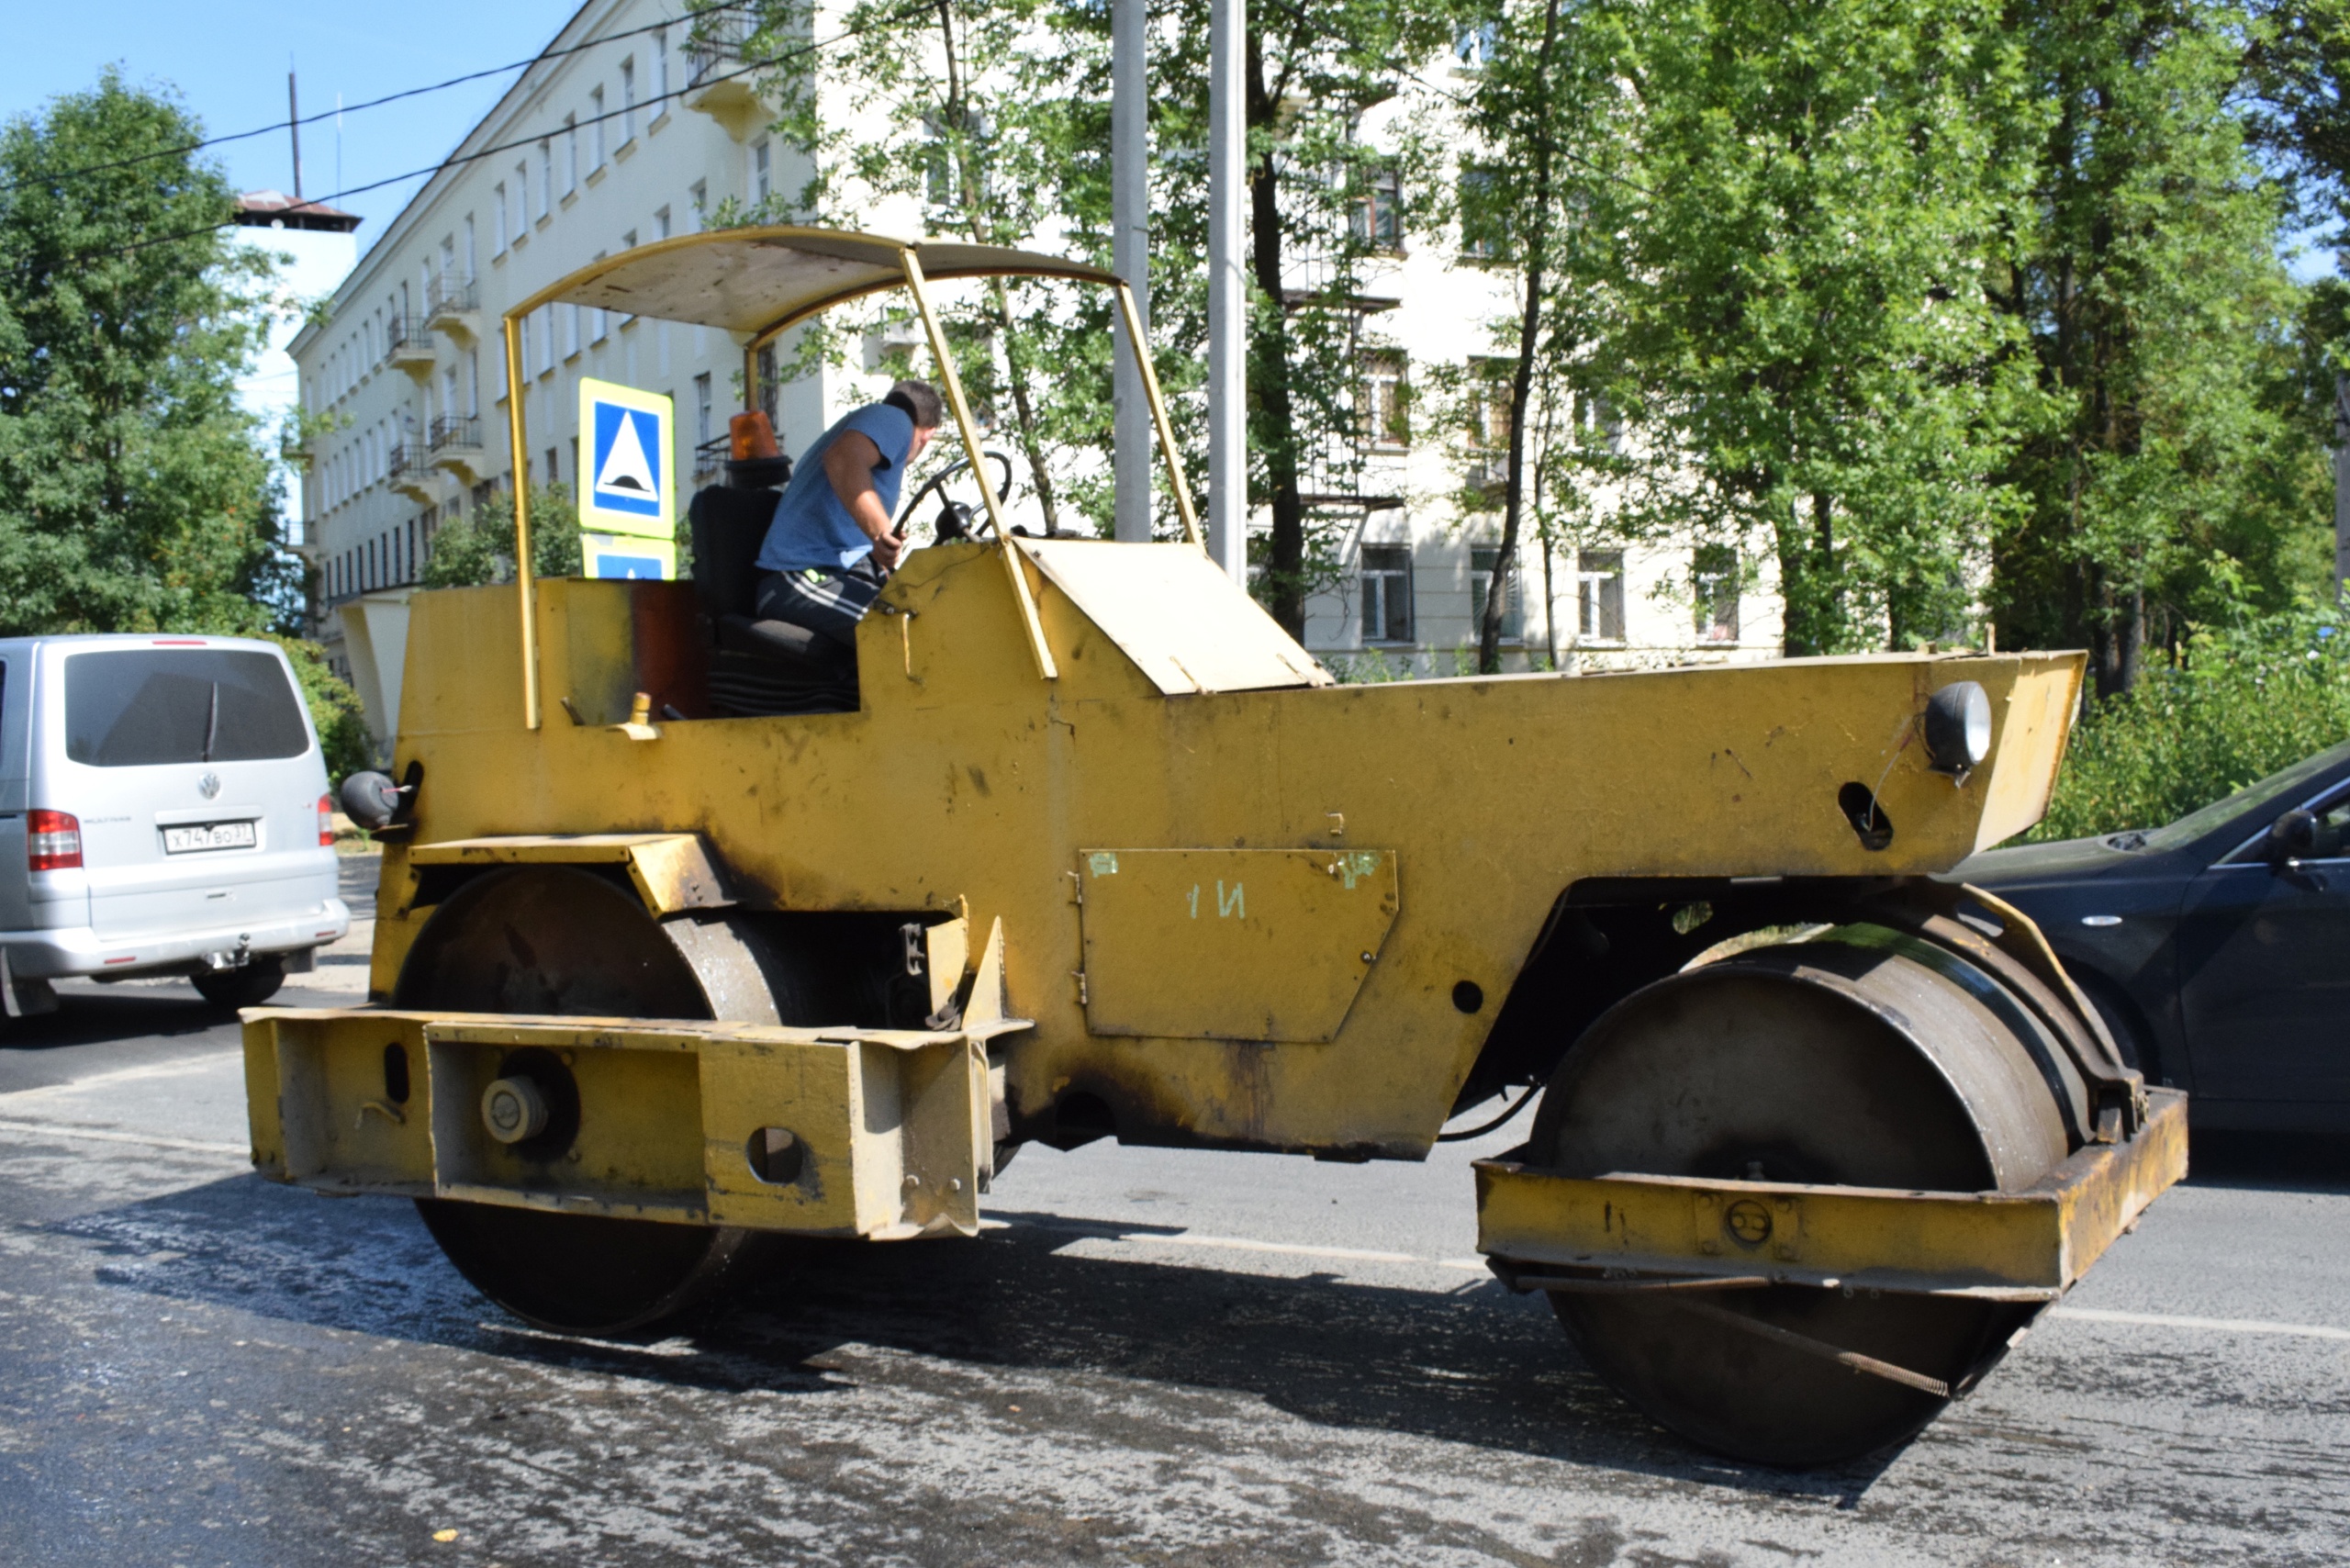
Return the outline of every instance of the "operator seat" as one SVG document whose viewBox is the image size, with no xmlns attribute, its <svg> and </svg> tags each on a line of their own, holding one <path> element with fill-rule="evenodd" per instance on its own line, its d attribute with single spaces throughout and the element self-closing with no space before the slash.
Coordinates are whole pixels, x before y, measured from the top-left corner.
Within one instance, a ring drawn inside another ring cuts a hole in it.
<svg viewBox="0 0 2350 1568">
<path fill-rule="evenodd" d="M 777 490 L 713 486 L 696 493 L 688 509 L 695 588 L 712 638 L 710 686 L 712 703 L 722 714 L 761 716 L 855 711 L 859 704 L 855 652 L 826 636 L 790 622 L 755 618 L 755 599 L 760 572 L 754 562 L 774 515 Z"/>
</svg>

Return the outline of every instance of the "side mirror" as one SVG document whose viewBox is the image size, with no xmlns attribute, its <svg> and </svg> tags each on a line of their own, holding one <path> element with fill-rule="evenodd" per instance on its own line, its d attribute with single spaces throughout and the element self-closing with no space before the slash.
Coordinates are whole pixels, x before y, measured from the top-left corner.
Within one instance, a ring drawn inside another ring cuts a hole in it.
<svg viewBox="0 0 2350 1568">
<path fill-rule="evenodd" d="M 2317 820 L 2311 812 L 2295 808 L 2282 814 L 2272 823 L 2263 845 L 2263 857 L 2270 865 L 2283 867 L 2311 856 L 2316 846 Z"/>
</svg>

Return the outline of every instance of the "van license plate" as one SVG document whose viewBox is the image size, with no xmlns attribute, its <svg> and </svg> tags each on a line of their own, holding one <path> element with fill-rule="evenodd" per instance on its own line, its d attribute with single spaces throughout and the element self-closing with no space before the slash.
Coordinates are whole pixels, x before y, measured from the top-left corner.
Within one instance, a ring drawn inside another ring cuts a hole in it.
<svg viewBox="0 0 2350 1568">
<path fill-rule="evenodd" d="M 170 854 L 253 847 L 256 843 L 255 823 L 250 821 L 242 821 L 163 828 L 165 850 Z"/>
</svg>

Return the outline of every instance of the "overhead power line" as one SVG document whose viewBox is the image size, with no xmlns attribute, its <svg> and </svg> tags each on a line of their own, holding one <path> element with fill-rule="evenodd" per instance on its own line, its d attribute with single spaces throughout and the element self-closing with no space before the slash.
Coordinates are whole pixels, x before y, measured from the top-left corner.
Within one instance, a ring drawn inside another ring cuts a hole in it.
<svg viewBox="0 0 2350 1568">
<path fill-rule="evenodd" d="M 284 120 L 251 130 L 214 137 L 129 158 L 64 170 L 43 172 L 0 184 L 0 192 L 112 171 L 270 134 L 467 84 L 639 35 L 675 27 L 681 18 L 671 18 L 558 49 L 551 47 L 528 59 L 484 69 L 355 104 Z"/>
<path fill-rule="evenodd" d="M 769 69 L 868 32 L 932 13 L 931 0 L 918 1 L 867 24 L 724 73 L 714 74 L 697 83 L 573 123 L 584 127 L 642 111 L 652 106 L 719 83 Z M 436 164 L 342 189 L 311 200 L 304 205 L 322 205 L 420 177 L 428 178 L 459 165 L 535 145 L 546 137 L 533 134 L 467 153 L 453 154 Z M 240 218 L 229 219 L 169 234 L 160 235 L 62 258 L 61 264 L 71 264 L 191 239 L 241 225 Z"/>
</svg>

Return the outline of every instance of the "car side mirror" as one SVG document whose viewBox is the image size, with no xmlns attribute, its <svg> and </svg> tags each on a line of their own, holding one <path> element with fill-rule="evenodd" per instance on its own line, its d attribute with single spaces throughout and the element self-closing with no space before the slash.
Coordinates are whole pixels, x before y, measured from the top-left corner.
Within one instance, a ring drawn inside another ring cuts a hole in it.
<svg viewBox="0 0 2350 1568">
<path fill-rule="evenodd" d="M 2311 857 L 2316 846 L 2318 820 L 2311 811 L 2295 809 L 2283 813 L 2271 823 L 2263 846 L 2263 857 L 2273 866 L 2288 867 L 2295 861 Z"/>
</svg>

